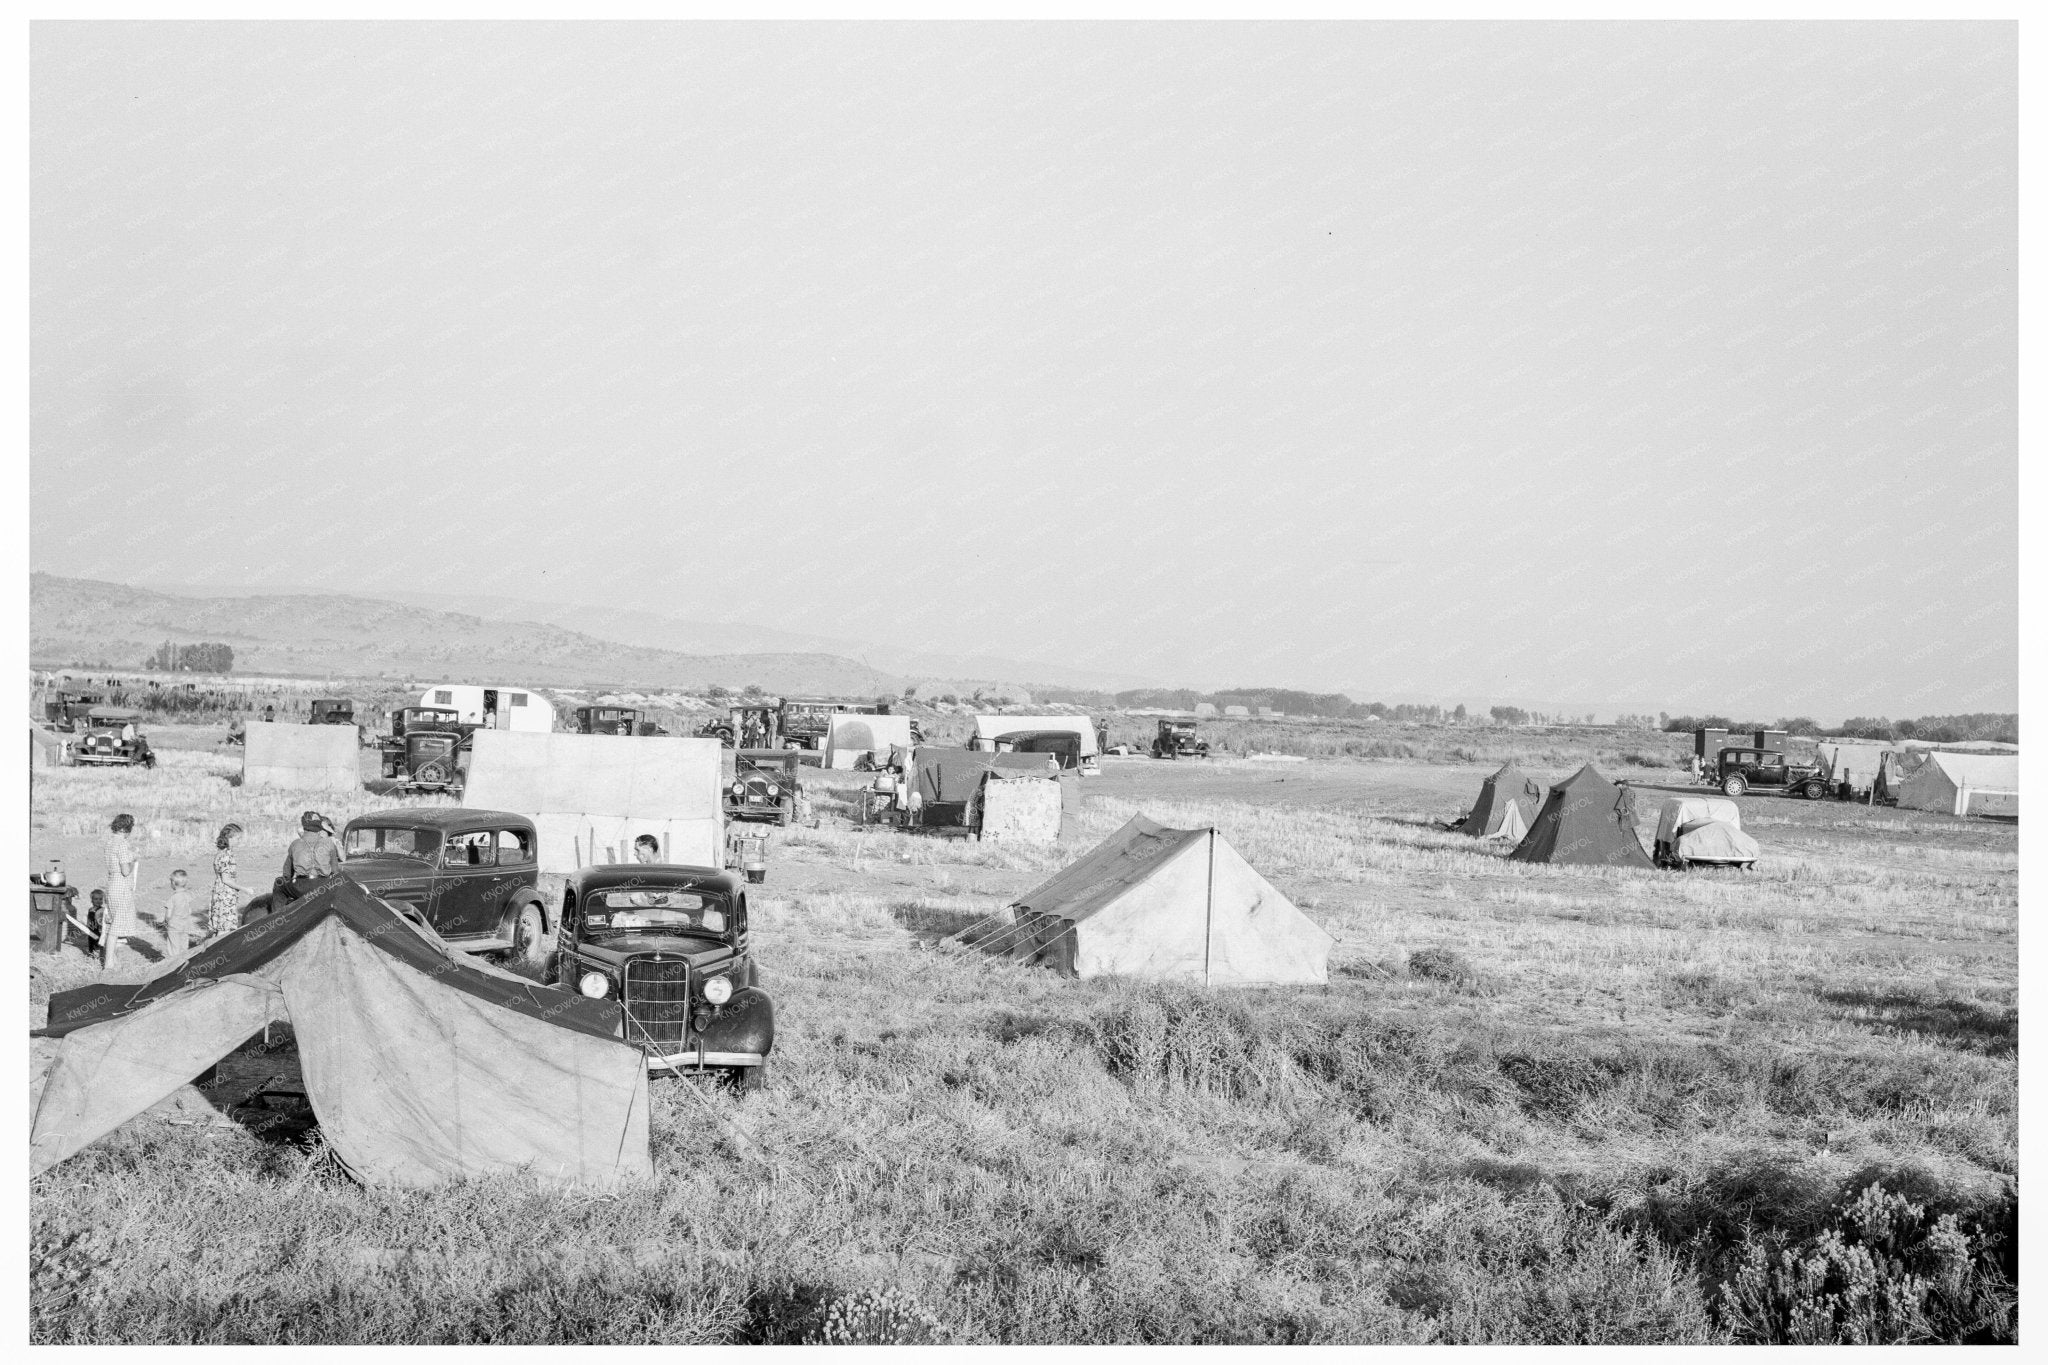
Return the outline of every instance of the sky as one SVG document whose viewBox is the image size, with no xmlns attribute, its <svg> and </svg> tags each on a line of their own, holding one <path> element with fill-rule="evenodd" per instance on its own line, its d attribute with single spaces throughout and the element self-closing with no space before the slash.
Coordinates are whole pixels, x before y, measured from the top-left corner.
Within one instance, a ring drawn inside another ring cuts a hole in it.
<svg viewBox="0 0 2048 1365">
<path fill-rule="evenodd" d="M 31 566 L 112 581 L 464 592 L 617 605 L 942 651 L 1047 659 L 1189 686 L 1273 685 L 1397 697 L 1834 718 L 2017 709 L 2016 36 L 2012 24 L 710 25 L 41 24 L 31 36 Z"/>
</svg>

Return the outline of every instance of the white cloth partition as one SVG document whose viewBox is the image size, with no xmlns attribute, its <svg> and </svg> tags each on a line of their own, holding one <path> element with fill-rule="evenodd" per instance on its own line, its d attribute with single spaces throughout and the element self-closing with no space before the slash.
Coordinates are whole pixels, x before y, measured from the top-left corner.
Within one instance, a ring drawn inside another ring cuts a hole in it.
<svg viewBox="0 0 2048 1365">
<path fill-rule="evenodd" d="M 463 799 L 465 806 L 507 811 L 533 819 L 538 830 L 540 871 L 563 874 L 594 863 L 630 861 L 633 841 L 644 833 L 657 838 L 664 862 L 714 868 L 723 866 L 723 816 L 721 802 L 721 749 L 717 740 L 673 737 L 628 737 L 500 730 L 476 732 Z"/>
</svg>

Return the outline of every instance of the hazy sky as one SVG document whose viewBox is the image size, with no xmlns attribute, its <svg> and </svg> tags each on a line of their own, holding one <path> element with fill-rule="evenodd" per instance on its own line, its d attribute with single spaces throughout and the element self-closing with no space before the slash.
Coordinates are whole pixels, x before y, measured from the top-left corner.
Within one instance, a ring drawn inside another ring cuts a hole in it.
<svg viewBox="0 0 2048 1365">
<path fill-rule="evenodd" d="M 2016 708 L 2016 51 L 2013 25 L 726 26 L 40 25 L 32 33 L 33 567 L 118 580 L 470 591 L 613 603 L 952 651 L 1048 658 L 1182 683 L 1341 687 L 1357 697 L 1577 701 L 1823 717 Z"/>
</svg>

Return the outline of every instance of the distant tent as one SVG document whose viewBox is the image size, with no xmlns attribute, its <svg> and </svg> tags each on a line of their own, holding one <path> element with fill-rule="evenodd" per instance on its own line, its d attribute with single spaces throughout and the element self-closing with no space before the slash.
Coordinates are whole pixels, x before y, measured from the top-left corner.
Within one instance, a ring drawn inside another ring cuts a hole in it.
<svg viewBox="0 0 2048 1365">
<path fill-rule="evenodd" d="M 2019 758 L 2015 755 L 1966 754 L 1926 750 L 1924 761 L 1907 769 L 1897 789 L 1898 806 L 1946 813 L 2018 816 Z"/>
<path fill-rule="evenodd" d="M 1013 902 L 1014 921 L 970 940 L 985 951 L 1046 965 L 1067 976 L 1089 977 L 1112 974 L 1224 984 L 1326 984 L 1328 954 L 1334 940 L 1251 867 L 1214 828 L 1171 829 L 1137 815 L 1089 853 Z"/>
<path fill-rule="evenodd" d="M 1542 863 L 1652 868 L 1653 864 L 1643 848 L 1635 827 L 1635 799 L 1632 791 L 1609 782 L 1588 763 L 1566 781 L 1553 787 L 1528 831 L 1509 856 L 1513 860 Z"/>
<path fill-rule="evenodd" d="M 922 744 L 913 749 L 907 779 L 925 825 L 959 825 L 965 820 L 969 803 L 976 797 L 987 774 L 1054 776 L 1058 771 L 1057 759 L 1048 755 L 987 752 Z"/>
<path fill-rule="evenodd" d="M 349 1169 L 365 1182 L 412 1186 L 516 1171 L 574 1183 L 650 1177 L 646 1064 L 642 1051 L 616 1038 L 617 1005 L 552 990 L 456 954 L 431 931 L 345 878 L 334 878 L 287 910 L 255 922 L 171 963 L 144 983 L 100 983 L 53 995 L 43 1036 L 62 1039 L 32 1112 L 31 1172 L 43 1172 L 172 1094 L 274 1020 L 292 1023 L 308 1095 L 327 1143 Z"/>
<path fill-rule="evenodd" d="M 1544 788 L 1510 761 L 1484 780 L 1477 801 L 1464 821 L 1455 826 L 1455 831 L 1480 838 L 1508 838 L 1520 841 L 1542 805 Z"/>
</svg>

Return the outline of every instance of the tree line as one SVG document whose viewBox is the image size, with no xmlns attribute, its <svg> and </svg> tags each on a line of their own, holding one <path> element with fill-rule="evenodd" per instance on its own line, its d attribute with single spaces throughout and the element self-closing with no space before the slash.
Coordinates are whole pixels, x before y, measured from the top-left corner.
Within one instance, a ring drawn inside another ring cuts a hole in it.
<svg viewBox="0 0 2048 1365">
<path fill-rule="evenodd" d="M 142 662 L 142 668 L 148 671 L 185 671 L 210 674 L 226 674 L 232 672 L 233 650 L 227 643 L 207 642 L 180 645 L 168 640 Z"/>
<path fill-rule="evenodd" d="M 1689 733 L 1699 728 L 1720 728 L 1735 732 L 1776 729 L 1795 735 L 1819 738 L 1848 738 L 1890 742 L 1918 739 L 1939 743 L 1978 741 L 2019 744 L 2017 713 L 1973 713 L 1894 719 L 1853 716 L 1835 727 L 1823 727 L 1809 717 L 1782 718 L 1774 722 L 1744 720 L 1737 723 L 1724 716 L 1659 716 L 1665 732 Z"/>
</svg>

